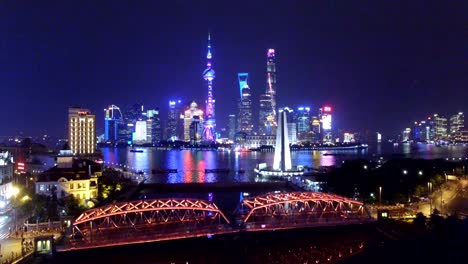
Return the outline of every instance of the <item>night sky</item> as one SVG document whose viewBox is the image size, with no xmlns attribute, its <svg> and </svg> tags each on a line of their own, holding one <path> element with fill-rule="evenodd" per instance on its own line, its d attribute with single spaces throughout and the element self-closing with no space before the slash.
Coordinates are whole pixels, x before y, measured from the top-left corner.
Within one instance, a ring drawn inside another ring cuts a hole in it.
<svg viewBox="0 0 468 264">
<path fill-rule="evenodd" d="M 326 103 L 333 106 L 336 127 L 354 130 L 383 131 L 384 136 L 396 133 L 416 120 L 422 119 L 435 112 L 448 115 L 461 111 L 468 112 L 468 1 L 228 1 L 182 1 L 0 1 L 0 98 L 2 113 L 0 136 L 23 134 L 36 136 L 45 133 L 63 138 L 67 132 L 67 108 L 78 104 L 97 113 L 98 134 L 103 132 L 103 109 L 111 103 L 125 109 L 135 103 L 142 103 L 149 108 L 160 107 L 165 120 L 169 99 L 178 98 L 189 101 L 203 102 L 206 95 L 202 74 L 206 64 L 206 41 L 208 30 L 213 34 L 213 65 L 217 75 L 214 84 L 218 127 L 226 126 L 227 114 L 237 113 L 236 102 L 239 96 L 237 72 L 249 72 L 254 105 L 258 105 L 258 97 L 265 89 L 266 54 L 267 48 L 275 48 L 277 57 L 278 106 L 292 106 L 307 105 L 317 108 Z M 255 111 L 253 120 L 259 119 Z"/>
</svg>

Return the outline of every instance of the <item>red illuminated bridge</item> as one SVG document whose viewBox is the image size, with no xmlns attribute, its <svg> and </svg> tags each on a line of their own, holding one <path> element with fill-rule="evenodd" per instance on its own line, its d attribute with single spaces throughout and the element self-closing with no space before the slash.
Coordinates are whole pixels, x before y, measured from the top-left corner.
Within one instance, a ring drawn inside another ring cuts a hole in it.
<svg viewBox="0 0 468 264">
<path fill-rule="evenodd" d="M 117 203 L 89 210 L 80 215 L 73 224 L 73 233 L 68 246 L 65 250 L 113 246 L 118 245 L 180 239 L 245 231 L 263 231 L 333 225 L 343 225 L 367 222 L 371 220 L 369 213 L 362 203 L 351 199 L 331 194 L 307 192 L 278 192 L 248 198 L 242 201 L 232 218 L 234 220 L 233 224 L 215 204 L 204 200 L 188 199 L 165 199 L 145 200 Z"/>
</svg>

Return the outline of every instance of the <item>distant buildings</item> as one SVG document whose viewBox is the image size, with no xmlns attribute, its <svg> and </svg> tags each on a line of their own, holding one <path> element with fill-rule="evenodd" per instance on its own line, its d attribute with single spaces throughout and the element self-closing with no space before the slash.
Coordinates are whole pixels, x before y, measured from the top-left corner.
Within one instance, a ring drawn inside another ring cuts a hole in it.
<svg viewBox="0 0 468 264">
<path fill-rule="evenodd" d="M 95 116 L 87 109 L 77 107 L 69 108 L 69 113 L 68 117 L 69 123 L 69 143 L 71 150 L 74 154 L 91 154 L 95 153 L 96 145 L 96 137 Z"/>
<path fill-rule="evenodd" d="M 468 142 L 468 141 L 464 140 L 464 131 L 466 130 L 464 127 L 464 114 L 461 112 L 457 113 L 457 114 L 450 116 L 450 119 L 438 114 L 434 114 L 432 117 L 430 116 L 425 120 L 414 122 L 413 128 L 406 128 L 402 133 L 402 141 L 427 142 Z"/>
</svg>

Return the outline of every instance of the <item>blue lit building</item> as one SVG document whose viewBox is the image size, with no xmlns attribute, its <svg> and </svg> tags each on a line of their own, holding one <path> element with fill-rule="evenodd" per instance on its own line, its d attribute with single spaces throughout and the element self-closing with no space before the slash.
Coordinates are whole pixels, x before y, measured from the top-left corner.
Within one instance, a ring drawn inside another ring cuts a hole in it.
<svg viewBox="0 0 468 264">
<path fill-rule="evenodd" d="M 119 125 L 123 122 L 121 113 L 119 107 L 118 107 L 114 105 L 110 105 L 108 108 L 104 109 L 105 113 L 105 129 L 104 138 L 105 142 L 111 143 L 113 144 L 117 142 L 119 137 Z"/>
<path fill-rule="evenodd" d="M 239 86 L 240 98 L 242 98 L 242 89 L 246 86 L 248 86 L 248 73 L 238 73 L 238 80 Z"/>
</svg>

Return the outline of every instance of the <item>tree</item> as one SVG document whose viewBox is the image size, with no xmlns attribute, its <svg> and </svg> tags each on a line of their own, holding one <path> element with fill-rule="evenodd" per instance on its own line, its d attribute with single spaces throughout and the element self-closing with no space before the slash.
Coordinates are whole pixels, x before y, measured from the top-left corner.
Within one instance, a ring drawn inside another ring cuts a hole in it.
<svg viewBox="0 0 468 264">
<path fill-rule="evenodd" d="M 66 215 L 71 216 L 77 216 L 87 209 L 79 203 L 81 202 L 73 196 L 71 195 L 70 195 L 61 199 L 61 204 L 63 207 L 65 211 Z"/>
<path fill-rule="evenodd" d="M 413 225 L 419 228 L 424 229 L 426 228 L 426 223 L 427 217 L 421 212 L 420 212 L 416 214 L 416 217 L 413 222 Z"/>
<path fill-rule="evenodd" d="M 424 197 L 427 193 L 427 188 L 423 185 L 418 185 L 415 187 L 414 194 L 417 197 Z"/>
</svg>

